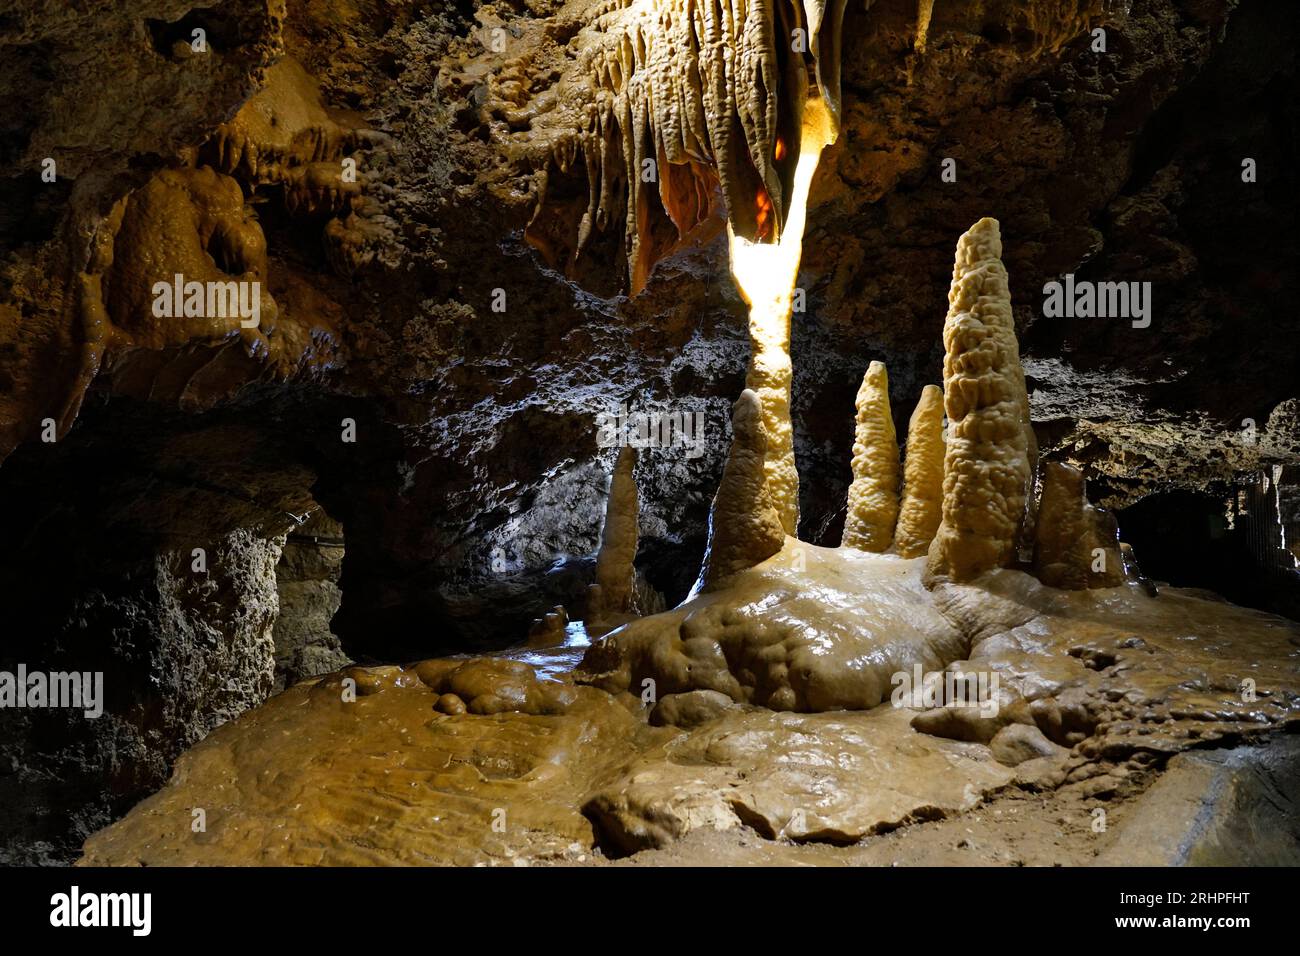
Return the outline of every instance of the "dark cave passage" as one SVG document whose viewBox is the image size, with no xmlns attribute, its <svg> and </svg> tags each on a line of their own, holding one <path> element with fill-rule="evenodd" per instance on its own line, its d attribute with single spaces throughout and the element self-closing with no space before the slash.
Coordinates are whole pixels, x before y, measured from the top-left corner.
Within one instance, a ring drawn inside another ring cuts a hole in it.
<svg viewBox="0 0 1300 956">
<path fill-rule="evenodd" d="M 1278 468 L 1232 487 L 1202 491 L 1173 490 L 1154 494 L 1118 512 L 1122 540 L 1132 545 L 1144 576 L 1179 587 L 1200 588 L 1218 593 L 1235 604 L 1255 607 L 1300 621 L 1300 572 L 1297 568 L 1297 554 L 1300 549 L 1300 488 L 1296 483 L 1295 469 Z"/>
<path fill-rule="evenodd" d="M 6 641 L 0 651 L 0 670 L 102 674 L 102 716 L 87 721 L 61 710 L 0 709 L 0 836 L 7 862 L 60 862 L 73 858 L 86 834 L 120 815 L 165 781 L 174 758 L 213 730 L 297 679 L 335 669 L 348 661 L 329 625 L 342 596 L 338 586 L 344 530 L 313 498 L 313 487 L 332 476 L 329 448 L 339 440 L 332 423 L 348 415 L 367 418 L 358 405 L 300 402 L 300 396 L 274 389 L 219 411 L 187 416 L 128 398 L 91 397 L 76 427 L 56 443 L 31 442 L 18 450 L 0 472 L 0 538 L 9 544 L 0 555 L 0 601 L 7 609 Z"/>
</svg>

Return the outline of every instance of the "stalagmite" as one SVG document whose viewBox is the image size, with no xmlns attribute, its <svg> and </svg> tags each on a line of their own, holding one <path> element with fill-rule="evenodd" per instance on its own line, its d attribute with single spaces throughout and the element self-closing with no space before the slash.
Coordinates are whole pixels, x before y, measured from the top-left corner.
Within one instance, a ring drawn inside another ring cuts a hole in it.
<svg viewBox="0 0 1300 956">
<path fill-rule="evenodd" d="M 1039 509 L 1034 558 L 1034 573 L 1043 583 L 1053 587 L 1075 590 L 1087 588 L 1117 586 L 1125 581 L 1124 562 L 1116 536 L 1113 519 L 1087 502 L 1084 478 L 1080 470 L 1067 464 L 1052 462 L 1045 465 L 1042 475 L 1042 495 Z"/>
<path fill-rule="evenodd" d="M 590 590 L 588 616 L 592 620 L 599 620 L 611 614 L 625 614 L 635 612 L 635 575 L 634 562 L 637 548 L 639 507 L 637 490 L 633 473 L 636 462 L 636 450 L 627 444 L 620 451 L 611 476 L 600 546 L 596 562 L 595 583 Z"/>
<path fill-rule="evenodd" d="M 759 399 L 753 391 L 745 389 L 733 407 L 733 439 L 721 481 L 710 512 L 708 544 L 699 581 L 695 590 L 708 590 L 728 576 L 765 560 L 780 551 L 785 541 L 785 531 L 767 488 L 764 467 L 767 441 Z"/>
<path fill-rule="evenodd" d="M 542 648 L 556 646 L 563 643 L 569 621 L 566 609 L 558 604 L 550 611 L 532 622 L 528 635 L 527 646 L 531 648 Z"/>
<path fill-rule="evenodd" d="M 864 376 L 856 400 L 856 426 L 852 465 L 853 478 L 848 491 L 847 512 L 841 546 L 877 553 L 885 551 L 891 543 L 899 510 L 899 453 L 890 405 L 887 372 L 883 363 L 873 360 Z"/>
<path fill-rule="evenodd" d="M 926 385 L 909 421 L 904 468 L 904 484 L 894 543 L 896 553 L 905 558 L 916 558 L 926 553 L 940 524 L 942 507 L 944 446 L 943 433 L 943 392 L 938 386 Z"/>
<path fill-rule="evenodd" d="M 1028 404 L 1016 337 L 1006 270 L 1001 261 L 1001 245 L 998 221 L 987 217 L 976 223 L 958 242 L 944 331 L 944 393 L 948 420 L 941 524 L 929 552 L 929 572 L 967 581 L 985 571 L 1009 564 L 1016 556 L 1033 479 Z"/>
<path fill-rule="evenodd" d="M 821 150 L 835 139 L 834 124 L 828 108 L 819 100 L 811 100 L 804 109 L 801 152 L 795 175 L 786 225 L 777 243 L 750 242 L 729 226 L 731 269 L 736 285 L 750 308 L 751 355 L 745 384 L 759 398 L 768 443 L 765 467 L 767 486 L 786 533 L 795 537 L 798 523 L 798 474 L 795 461 L 790 402 L 793 375 L 789 349 L 793 290 L 800 264 L 808 192 Z"/>
</svg>

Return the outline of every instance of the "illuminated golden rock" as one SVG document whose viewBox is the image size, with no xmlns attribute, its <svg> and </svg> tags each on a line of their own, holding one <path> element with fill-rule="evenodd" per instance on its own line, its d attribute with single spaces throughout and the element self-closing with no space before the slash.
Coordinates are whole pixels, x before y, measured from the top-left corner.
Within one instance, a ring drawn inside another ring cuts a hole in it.
<svg viewBox="0 0 1300 956">
<path fill-rule="evenodd" d="M 291 182 L 291 188 L 344 189 L 340 176 L 339 158 L 357 142 L 353 130 L 337 122 L 321 102 L 318 83 L 292 56 L 284 56 L 266 70 L 263 87 L 246 101 L 234 118 L 216 130 L 211 145 L 218 171 L 258 184 Z M 319 170 L 310 184 L 298 180 L 314 162 L 332 164 L 332 181 Z M 298 201 L 308 202 L 311 197 L 304 195 Z"/>
<path fill-rule="evenodd" d="M 940 523 L 942 510 L 944 446 L 943 433 L 943 392 L 936 385 L 926 385 L 909 421 L 904 468 L 904 483 L 894 543 L 895 550 L 902 558 L 913 558 L 926 554 Z"/>
<path fill-rule="evenodd" d="M 870 552 L 883 552 L 890 546 L 899 512 L 899 453 L 890 405 L 887 372 L 883 363 L 873 360 L 864 376 L 856 400 L 856 425 L 852 464 L 853 479 L 849 488 L 842 546 Z"/>
<path fill-rule="evenodd" d="M 621 186 L 626 250 L 631 288 L 639 291 L 652 264 L 645 221 L 650 189 L 657 188 L 659 202 L 683 235 L 707 213 L 708 181 L 715 179 L 721 186 L 730 221 L 738 234 L 775 238 L 787 218 L 808 84 L 805 52 L 814 67 L 818 91 L 827 106 L 833 130 L 838 130 L 840 27 L 845 1 L 795 3 L 779 0 L 735 5 L 731 0 L 634 0 L 597 6 L 589 35 L 580 38 L 587 50 L 583 69 L 595 94 L 583 128 L 574 139 L 556 144 L 557 165 L 566 170 L 581 153 L 588 174 L 589 200 L 578 243 L 579 254 L 593 227 L 603 228 L 618 204 L 613 191 Z M 764 205 L 769 203 L 773 222 L 760 222 Z M 799 50 L 792 38 L 797 29 L 804 39 Z"/>
<path fill-rule="evenodd" d="M 836 126 L 826 104 L 812 99 L 802 113 L 801 151 L 792 182 L 788 214 L 777 243 L 751 241 L 729 224 L 729 249 L 732 277 L 749 308 L 750 355 L 745 384 L 760 400 L 767 441 L 765 468 L 767 487 L 787 535 L 796 536 L 799 516 L 799 479 L 795 457 L 790 405 L 793 370 L 790 355 L 790 327 L 794 290 L 800 263 L 808 193 L 822 149 L 834 140 Z"/>
<path fill-rule="evenodd" d="M 1013 320 L 1006 270 L 1001 261 L 1001 240 L 997 221 L 987 217 L 976 223 L 958 242 L 944 330 L 944 398 L 949 423 L 944 468 L 942 520 L 929 552 L 929 572 L 963 582 L 993 568 L 1004 566 L 1016 558 L 1032 488 L 1033 448 L 1027 397 Z"/>
<path fill-rule="evenodd" d="M 721 481 L 710 511 L 708 542 L 698 587 L 707 590 L 734 573 L 758 564 L 781 550 L 786 536 L 768 491 L 764 470 L 767 441 L 758 397 L 747 388 L 733 406 L 733 439 Z"/>
</svg>

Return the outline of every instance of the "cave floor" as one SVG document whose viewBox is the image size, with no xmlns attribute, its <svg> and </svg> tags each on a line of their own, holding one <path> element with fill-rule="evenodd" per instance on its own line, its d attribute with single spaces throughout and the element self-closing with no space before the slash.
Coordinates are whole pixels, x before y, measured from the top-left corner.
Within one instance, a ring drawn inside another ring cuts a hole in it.
<svg viewBox="0 0 1300 956">
<path fill-rule="evenodd" d="M 1260 746 L 1196 752 L 1175 757 L 1168 769 L 1133 774 L 1102 797 L 1083 785 L 1036 793 L 1015 789 L 1003 790 L 968 812 L 871 835 L 851 846 L 771 840 L 751 829 L 692 831 L 676 843 L 616 859 L 593 855 L 585 864 L 616 866 L 936 866 L 1123 866 L 1127 865 L 1300 866 L 1300 737 L 1288 734 Z"/>
<path fill-rule="evenodd" d="M 168 785 L 86 842 L 83 865 L 759 865 L 1056 865 L 1154 863 L 1293 862 L 1300 858 L 1294 795 L 1300 788 L 1300 704 L 1300 627 L 1196 592 L 1165 589 L 1157 598 L 1138 585 L 1075 593 L 1048 588 L 1022 572 L 996 571 L 975 585 L 923 587 L 920 562 L 795 544 L 761 565 L 734 576 L 726 588 L 616 630 L 588 649 L 582 628 L 569 628 L 559 646 L 398 666 L 354 667 L 298 684 L 216 730 L 179 759 Z M 909 674 L 913 665 L 1000 677 L 984 702 L 891 700 L 891 675 Z M 775 674 L 803 706 L 788 710 L 737 701 L 771 692 Z"/>
</svg>

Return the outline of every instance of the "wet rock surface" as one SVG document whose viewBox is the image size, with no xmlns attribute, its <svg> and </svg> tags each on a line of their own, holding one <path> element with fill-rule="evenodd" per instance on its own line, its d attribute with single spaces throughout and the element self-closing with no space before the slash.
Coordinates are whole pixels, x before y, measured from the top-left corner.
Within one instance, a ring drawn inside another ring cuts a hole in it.
<svg viewBox="0 0 1300 956">
<path fill-rule="evenodd" d="M 640 631 L 669 648 L 675 643 L 683 612 L 729 605 L 777 623 L 791 613 L 775 588 L 766 607 L 749 574 L 761 579 L 763 566 L 733 577 L 732 585 L 614 632 L 588 651 L 583 668 L 627 655 L 668 694 L 652 709 L 639 684 L 600 690 L 560 672 L 544 678 L 529 664 L 502 658 L 432 660 L 408 667 L 353 668 L 293 689 L 218 731 L 181 758 L 170 785 L 86 843 L 85 864 L 157 863 L 587 863 L 681 845 L 688 861 L 699 832 L 733 833 L 733 842 L 757 838 L 781 849 L 808 842 L 847 846 L 845 862 L 867 850 L 866 840 L 903 827 L 923 849 L 932 829 L 1024 792 L 1069 805 L 1085 831 L 1089 805 L 1119 807 L 1150 784 L 1169 757 L 1209 746 L 1264 742 L 1300 722 L 1300 628 L 1284 619 L 1173 591 L 1151 599 L 1139 586 L 1075 591 L 1048 589 L 1019 571 L 996 572 L 985 582 L 890 595 L 862 562 L 894 564 L 919 576 L 921 561 L 837 549 L 812 566 L 805 591 L 828 578 L 824 563 L 837 559 L 872 582 L 871 602 L 929 603 L 959 638 L 924 665 L 941 669 L 972 647 L 961 669 L 998 675 L 1000 729 L 973 733 L 966 715 L 985 718 L 993 696 L 928 705 L 907 694 L 872 707 L 813 695 L 799 701 L 800 714 L 750 704 L 753 690 L 733 678 L 732 694 L 683 687 L 672 657 L 642 657 L 623 637 Z M 826 657 L 843 685 L 874 686 L 872 641 L 887 649 L 889 632 L 859 640 L 849 661 L 836 614 L 852 620 L 853 611 L 830 602 L 801 629 L 806 654 Z M 207 806 L 211 830 L 196 836 L 189 827 L 191 806 Z M 706 614 L 695 624 L 697 642 L 727 628 Z M 967 862 L 1008 862 L 972 841 Z M 1138 859 L 1112 844 L 1112 863 Z M 954 716 L 949 725 L 926 725 L 935 713 Z M 1091 845 L 1073 851 L 1091 859 Z"/>
</svg>

